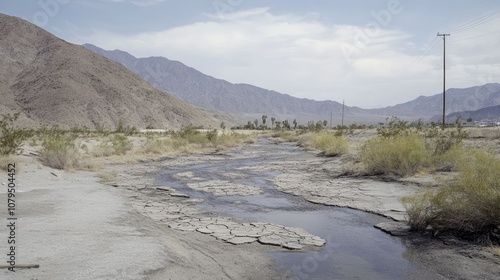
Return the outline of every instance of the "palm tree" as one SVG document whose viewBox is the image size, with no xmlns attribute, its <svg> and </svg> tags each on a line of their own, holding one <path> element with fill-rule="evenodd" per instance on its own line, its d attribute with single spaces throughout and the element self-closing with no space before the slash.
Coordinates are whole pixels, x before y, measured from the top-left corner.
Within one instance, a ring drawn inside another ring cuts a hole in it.
<svg viewBox="0 0 500 280">
<path fill-rule="evenodd" d="M 272 130 L 273 129 L 275 121 L 276 121 L 276 118 L 275 117 L 271 117 L 272 126 Z"/>
<path fill-rule="evenodd" d="M 288 130 L 290 129 L 290 126 L 288 120 L 284 120 L 286 121 L 283 121 L 283 128 L 284 128 Z"/>
<path fill-rule="evenodd" d="M 294 126 L 294 130 L 296 130 L 297 126 L 297 121 L 295 118 L 293 121 Z"/>
<path fill-rule="evenodd" d="M 266 124 L 267 115 L 262 115 L 262 121 L 264 127 Z"/>
</svg>

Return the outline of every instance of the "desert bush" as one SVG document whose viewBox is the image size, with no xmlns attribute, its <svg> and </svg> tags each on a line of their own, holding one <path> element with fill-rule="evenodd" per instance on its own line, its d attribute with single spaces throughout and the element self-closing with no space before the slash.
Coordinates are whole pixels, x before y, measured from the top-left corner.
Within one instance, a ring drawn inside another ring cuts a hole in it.
<svg viewBox="0 0 500 280">
<path fill-rule="evenodd" d="M 18 165 L 17 162 L 17 160 L 10 155 L 0 155 L 0 170 L 7 171 L 8 169 L 8 165 L 11 164 L 16 164 L 16 170 Z"/>
<path fill-rule="evenodd" d="M 118 174 L 119 173 L 115 170 L 114 170 L 110 172 L 101 171 L 96 175 L 100 178 L 102 183 L 108 183 L 113 182 L 116 178 Z"/>
<path fill-rule="evenodd" d="M 494 155 L 490 154 L 483 150 L 474 150 L 469 153 L 469 160 L 461 162 L 457 179 L 450 182 L 434 193 L 425 195 L 419 194 L 403 199 L 408 213 L 418 212 L 422 204 L 428 208 L 419 215 L 409 215 L 409 224 L 416 230 L 422 230 L 426 226 L 430 226 L 437 234 L 443 232 L 452 232 L 460 236 L 473 238 L 483 242 L 492 242 L 498 244 L 500 240 L 500 160 Z"/>
<path fill-rule="evenodd" d="M 275 138 L 279 138 L 287 142 L 296 142 L 298 139 L 298 134 L 294 132 L 288 131 L 276 131 L 271 134 L 271 137 Z"/>
<path fill-rule="evenodd" d="M 417 231 L 424 231 L 428 227 L 430 222 L 429 218 L 432 212 L 433 207 L 431 201 L 433 193 L 429 191 L 425 191 L 412 196 L 402 198 L 402 202 L 406 210 L 408 217 L 408 222 L 412 230 Z"/>
<path fill-rule="evenodd" d="M 335 156 L 348 153 L 348 144 L 345 138 L 337 136 L 327 132 L 320 132 L 318 133 L 314 133 L 310 135 L 307 141 L 306 145 L 312 148 L 320 150 L 327 156 Z"/>
<path fill-rule="evenodd" d="M 416 133 L 401 133 L 396 134 L 392 134 L 391 137 L 379 137 L 369 140 L 363 144 L 361 151 L 361 160 L 367 172 L 378 174 L 392 174 L 402 176 L 413 174 L 422 168 L 430 166 L 431 160 L 431 154 L 426 147 L 425 141 Z"/>
<path fill-rule="evenodd" d="M 78 168 L 80 161 L 80 156 L 75 145 L 73 137 L 62 134 L 51 134 L 46 136 L 43 142 L 42 147 L 40 154 L 41 161 L 46 165 L 58 169 L 65 169 Z"/>
<path fill-rule="evenodd" d="M 24 129 L 16 128 L 14 125 L 15 121 L 19 118 L 19 113 L 12 115 L 8 114 L 1 117 L 0 122 L 0 155 L 7 155 L 16 153 L 24 140 L 27 138 L 28 134 Z"/>
<path fill-rule="evenodd" d="M 456 118 L 455 125 L 454 129 L 450 130 L 449 129 L 444 131 L 440 130 L 436 127 L 431 128 L 425 131 L 426 138 L 429 145 L 433 150 L 434 154 L 439 155 L 445 153 L 451 149 L 460 145 L 463 141 L 463 140 L 468 138 L 469 133 L 463 129 L 462 123 L 460 118 Z"/>
<path fill-rule="evenodd" d="M 216 129 L 212 129 L 214 130 L 207 131 L 205 135 L 208 141 L 212 142 L 210 143 L 215 143 L 217 139 L 218 135 L 218 131 Z"/>
<path fill-rule="evenodd" d="M 143 149 L 145 153 L 152 154 L 163 154 L 165 151 L 166 144 L 167 140 L 163 139 L 148 139 L 148 141 L 143 145 Z"/>
<path fill-rule="evenodd" d="M 462 145 L 457 144 L 452 146 L 445 151 L 438 153 L 432 153 L 432 164 L 434 169 L 438 171 L 459 171 L 459 166 L 466 158 L 467 153 L 467 149 Z M 431 151 L 436 151 L 432 148 L 430 148 Z"/>
<path fill-rule="evenodd" d="M 115 154 L 120 155 L 124 155 L 133 148 L 133 143 L 126 136 L 118 134 L 116 134 L 111 138 L 111 142 L 113 149 L 114 147 Z"/>
<path fill-rule="evenodd" d="M 120 120 L 118 124 L 116 130 L 115 128 L 115 133 L 120 134 L 125 134 L 123 135 L 129 136 L 137 134 L 140 131 L 134 126 L 128 126 L 130 125 L 125 126 L 121 120 Z"/>
<path fill-rule="evenodd" d="M 194 126 L 188 125 L 179 130 L 178 132 L 174 133 L 173 138 L 177 139 L 181 139 L 186 141 L 190 144 L 194 144 L 198 145 L 202 147 L 206 147 L 210 142 L 211 141 L 207 138 L 208 134 L 199 132 Z M 214 135 L 210 135 L 211 137 Z"/>
<path fill-rule="evenodd" d="M 100 145 L 95 148 L 92 152 L 95 156 L 100 156 L 105 157 L 115 155 L 124 155 L 133 148 L 133 143 L 129 140 L 127 136 L 120 134 L 114 134 L 103 141 Z"/>
<path fill-rule="evenodd" d="M 250 135 L 245 135 L 233 132 L 228 134 L 225 133 L 219 136 L 215 144 L 216 149 L 217 148 L 229 148 L 238 146 L 242 144 L 243 143 L 254 143 L 254 138 L 249 136 Z"/>
<path fill-rule="evenodd" d="M 379 128 L 377 130 L 378 134 L 382 137 L 386 138 L 390 138 L 407 135 L 411 133 L 411 128 L 408 123 L 408 122 L 400 119 L 396 117 L 392 117 L 391 119 L 387 118 L 388 123 L 385 127 Z"/>
<path fill-rule="evenodd" d="M 164 139 L 151 139 L 146 142 L 143 147 L 143 152 L 150 154 L 162 154 L 188 150 L 188 142 L 183 139 L 178 139 L 166 138 Z"/>
</svg>

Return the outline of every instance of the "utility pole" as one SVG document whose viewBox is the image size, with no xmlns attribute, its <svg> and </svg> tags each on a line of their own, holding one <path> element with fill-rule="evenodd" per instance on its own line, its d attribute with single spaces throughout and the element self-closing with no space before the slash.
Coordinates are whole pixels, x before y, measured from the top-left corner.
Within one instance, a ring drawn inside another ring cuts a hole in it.
<svg viewBox="0 0 500 280">
<path fill-rule="evenodd" d="M 449 34 L 440 34 L 438 31 L 437 36 L 443 37 L 443 43 L 444 41 L 443 47 L 444 45 L 443 52 L 443 109 L 442 126 L 442 130 L 446 129 L 445 128 L 445 119 L 446 115 L 445 111 L 446 107 L 446 97 L 445 93 L 446 89 L 446 37 L 451 35 Z"/>
<path fill-rule="evenodd" d="M 330 114 L 330 129 L 332 129 L 333 114 L 333 109 Z"/>
<path fill-rule="evenodd" d="M 345 101 L 343 98 L 342 116 L 342 119 L 341 124 L 343 130 L 344 124 L 344 113 Z"/>
</svg>

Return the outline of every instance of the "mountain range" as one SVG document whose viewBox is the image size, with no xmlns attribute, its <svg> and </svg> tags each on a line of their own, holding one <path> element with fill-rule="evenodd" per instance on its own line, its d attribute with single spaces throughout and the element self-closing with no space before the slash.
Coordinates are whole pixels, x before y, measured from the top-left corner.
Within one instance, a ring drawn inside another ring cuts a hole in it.
<svg viewBox="0 0 500 280">
<path fill-rule="evenodd" d="M 335 121 L 339 123 L 343 105 L 334 101 L 317 101 L 309 99 L 297 98 L 288 95 L 246 84 L 235 84 L 206 75 L 195 69 L 187 66 L 180 62 L 161 57 L 137 58 L 122 50 L 107 51 L 90 44 L 84 44 L 87 49 L 120 63 L 143 78 L 158 89 L 166 91 L 187 102 L 204 108 L 237 114 L 247 119 L 260 118 L 263 114 L 276 116 L 282 119 L 297 119 L 306 122 L 310 120 L 329 120 L 332 111 L 335 117 Z M 378 116 L 374 113 L 367 113 L 361 108 L 345 106 L 345 115 L 358 122 L 372 120 L 374 116 L 383 121 L 387 116 Z"/>
<path fill-rule="evenodd" d="M 173 61 L 163 57 L 137 58 L 126 52 L 119 50 L 108 51 L 90 44 L 83 45 L 94 52 L 120 63 L 143 78 L 157 88 L 166 91 L 187 102 L 205 108 L 238 114 L 246 119 L 259 118 L 262 114 L 273 115 L 283 119 L 297 119 L 305 122 L 309 120 L 329 120 L 332 112 L 334 117 L 334 123 L 339 123 L 343 105 L 335 101 L 318 101 L 292 97 L 292 96 L 246 84 L 235 84 L 206 75 L 177 61 Z M 387 117 L 396 116 L 405 119 L 420 119 L 429 120 L 438 115 L 442 114 L 442 93 L 431 96 L 421 96 L 411 101 L 401 104 L 378 109 L 363 109 L 356 107 L 345 106 L 346 122 L 375 122 L 384 121 Z M 447 115 L 455 112 L 476 110 L 495 105 L 500 105 L 500 84 L 493 83 L 480 86 L 462 89 L 447 89 Z"/>
<path fill-rule="evenodd" d="M 186 103 L 169 94 L 155 88 L 120 64 L 94 53 L 79 45 L 71 44 L 24 20 L 0 13 L 0 99 L 0 114 L 20 112 L 20 124 L 28 126 L 57 125 L 64 127 L 81 126 L 94 127 L 98 125 L 111 128 L 115 127 L 120 123 L 143 128 L 149 125 L 159 128 L 175 128 L 189 124 L 218 126 L 222 120 L 232 120 L 227 114 L 210 112 Z"/>
<path fill-rule="evenodd" d="M 500 105 L 496 105 L 498 106 L 493 106 L 484 108 L 474 111 L 466 111 L 458 112 L 450 114 L 446 117 L 446 122 L 453 123 L 456 119 L 459 116 L 464 123 L 469 117 L 473 121 L 485 121 L 500 122 Z"/>
<path fill-rule="evenodd" d="M 462 89 L 448 89 L 446 92 L 446 115 L 467 111 L 474 111 L 491 106 L 500 105 L 500 84 L 496 83 L 490 83 L 485 85 Z M 380 109 L 369 110 L 377 114 L 382 113 L 397 116 L 404 116 L 421 118 L 426 119 L 439 119 L 442 115 L 442 94 L 430 96 L 421 96 L 411 101 L 401 104 Z"/>
</svg>

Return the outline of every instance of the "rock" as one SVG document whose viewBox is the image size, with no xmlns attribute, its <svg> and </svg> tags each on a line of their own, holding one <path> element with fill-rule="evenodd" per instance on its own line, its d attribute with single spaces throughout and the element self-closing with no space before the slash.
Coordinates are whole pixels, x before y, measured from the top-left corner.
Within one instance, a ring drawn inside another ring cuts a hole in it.
<svg viewBox="0 0 500 280">
<path fill-rule="evenodd" d="M 302 245 L 295 243 L 287 242 L 289 243 L 282 244 L 282 247 L 287 249 L 294 250 L 300 250 L 304 247 Z"/>
<path fill-rule="evenodd" d="M 219 240 L 227 241 L 228 240 L 234 238 L 234 236 L 229 234 L 218 233 L 215 233 L 211 235 L 215 237 Z"/>
<path fill-rule="evenodd" d="M 212 181 L 192 182 L 187 184 L 187 186 L 193 189 L 197 190 L 211 193 L 216 196 L 247 196 L 254 195 L 262 193 L 261 189 L 256 187 L 242 184 L 234 183 L 228 181 L 216 180 L 210 180 Z"/>
<path fill-rule="evenodd" d="M 201 228 L 197 228 L 196 231 L 206 234 L 212 234 L 213 232 L 213 231 L 205 227 L 199 227 Z"/>
<path fill-rule="evenodd" d="M 167 214 L 163 216 L 165 217 L 163 218 L 171 220 L 180 218 L 182 216 L 180 215 L 175 215 Z"/>
<path fill-rule="evenodd" d="M 257 239 L 258 238 L 244 237 L 236 237 L 226 240 L 226 242 L 236 245 L 238 245 L 248 243 L 252 243 L 256 241 Z"/>
<path fill-rule="evenodd" d="M 186 194 L 178 192 L 172 192 L 174 193 L 170 193 L 170 196 L 174 197 L 178 197 L 189 198 L 190 196 Z"/>
<path fill-rule="evenodd" d="M 258 242 L 262 244 L 280 246 L 286 242 L 282 238 L 278 236 L 273 234 L 274 235 L 263 236 L 258 239 Z"/>
<path fill-rule="evenodd" d="M 226 226 L 217 224 L 210 224 L 212 225 L 207 225 L 207 227 L 208 229 L 213 231 L 213 233 L 226 234 L 230 234 L 230 230 Z"/>
<path fill-rule="evenodd" d="M 156 187 L 157 190 L 162 191 L 169 192 L 173 191 L 173 189 L 168 187 Z"/>
<path fill-rule="evenodd" d="M 394 236 L 405 236 L 409 234 L 410 234 L 410 228 L 407 224 L 400 222 L 388 222 L 384 223 L 380 223 L 374 226 L 376 228 L 381 230 Z"/>
<path fill-rule="evenodd" d="M 311 245 L 319 247 L 323 246 L 326 242 L 325 240 L 319 237 L 315 236 L 309 236 L 311 237 L 306 237 L 300 240 L 300 244 L 305 245 Z"/>
</svg>

